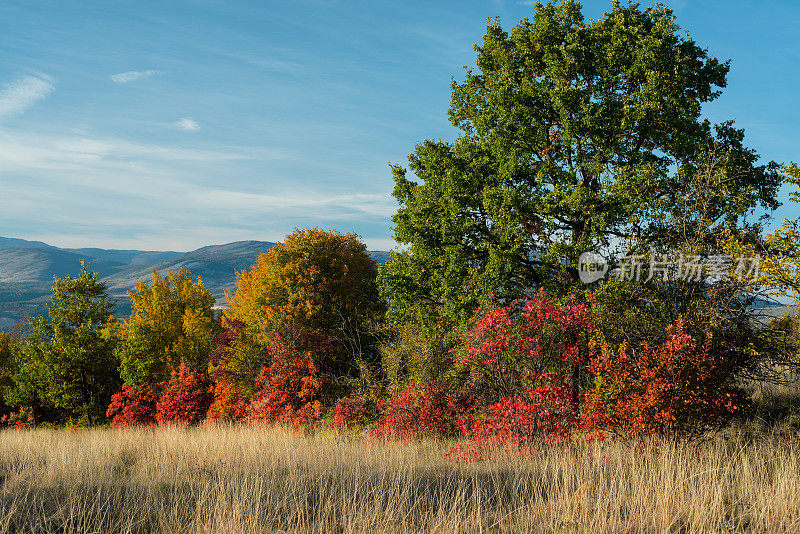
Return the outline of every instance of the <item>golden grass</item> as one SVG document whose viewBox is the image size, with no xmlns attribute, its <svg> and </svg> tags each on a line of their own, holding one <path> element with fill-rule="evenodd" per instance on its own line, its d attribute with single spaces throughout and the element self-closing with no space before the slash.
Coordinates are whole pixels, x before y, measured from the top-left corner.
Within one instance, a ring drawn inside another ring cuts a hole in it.
<svg viewBox="0 0 800 534">
<path fill-rule="evenodd" d="M 797 441 L 776 437 L 747 440 L 740 434 L 707 442 L 701 450 L 683 445 L 665 447 L 656 455 L 613 443 L 544 451 L 539 458 L 527 462 L 511 455 L 485 463 L 461 464 L 443 458 L 447 445 L 433 442 L 386 446 L 327 433 L 304 437 L 277 429 L 243 427 L 182 430 L 3 431 L 0 435 L 0 532 L 365 532 L 800 532 L 800 456 Z"/>
</svg>

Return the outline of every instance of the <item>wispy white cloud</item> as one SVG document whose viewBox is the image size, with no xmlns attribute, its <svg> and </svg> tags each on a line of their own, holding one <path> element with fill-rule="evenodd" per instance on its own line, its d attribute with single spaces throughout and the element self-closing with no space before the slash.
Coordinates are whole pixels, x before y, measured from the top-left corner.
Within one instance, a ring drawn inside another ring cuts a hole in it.
<svg viewBox="0 0 800 534">
<path fill-rule="evenodd" d="M 129 71 L 110 75 L 110 79 L 116 83 L 123 84 L 154 76 L 161 72 L 157 70 L 147 70 L 145 71 Z"/>
<path fill-rule="evenodd" d="M 0 92 L 0 118 L 5 117 L 18 115 L 23 113 L 35 104 L 48 96 L 53 90 L 55 86 L 52 81 L 48 76 L 44 75 L 33 76 L 29 75 L 21 78 L 13 82 L 5 84 Z"/>
<path fill-rule="evenodd" d="M 182 130 L 187 131 L 196 131 L 200 129 L 201 125 L 193 119 L 185 117 L 174 123 L 176 127 Z"/>
<path fill-rule="evenodd" d="M 314 183 L 297 171 L 297 164 L 308 161 L 301 154 L 278 148 L 242 146 L 216 146 L 207 149 L 136 142 L 112 137 L 11 131 L 0 128 L 0 228 L 16 228 L 17 221 L 36 219 L 23 230 L 13 234 L 25 237 L 46 236 L 47 240 L 60 245 L 185 250 L 214 242 L 221 243 L 244 239 L 278 240 L 295 226 L 320 225 L 348 232 L 365 221 L 381 227 L 396 208 L 391 196 L 378 188 L 352 188 L 338 184 Z M 240 175 L 246 169 L 255 169 L 264 176 L 256 183 L 232 179 L 224 189 L 209 177 Z M 313 176 L 334 170 L 327 165 L 307 171 Z M 371 248 L 382 248 L 385 244 L 368 238 Z M 80 217 L 81 213 L 92 214 L 89 218 Z"/>
<path fill-rule="evenodd" d="M 257 193 L 206 188 L 195 188 L 184 196 L 185 200 L 191 205 L 204 206 L 210 209 L 223 211 L 242 210 L 255 212 L 259 210 L 268 210 L 274 213 L 307 213 L 312 212 L 317 216 L 340 220 L 346 220 L 363 216 L 389 217 L 395 212 L 396 204 L 388 194 L 345 192 L 337 193 L 306 187 L 289 191 L 280 191 L 276 193 Z"/>
<path fill-rule="evenodd" d="M 177 147 L 138 143 L 112 138 L 91 138 L 83 136 L 52 136 L 36 133 L 25 133 L 0 130 L 0 172 L 13 173 L 23 173 L 37 171 L 46 171 L 55 175 L 68 175 L 70 171 L 79 171 L 88 176 L 94 171 L 109 171 L 111 167 L 129 168 L 132 162 L 137 165 L 157 164 L 175 167 L 185 163 L 207 164 L 249 159 L 272 161 L 294 157 L 292 153 L 275 149 L 240 147 L 222 147 L 212 150 Z"/>
</svg>

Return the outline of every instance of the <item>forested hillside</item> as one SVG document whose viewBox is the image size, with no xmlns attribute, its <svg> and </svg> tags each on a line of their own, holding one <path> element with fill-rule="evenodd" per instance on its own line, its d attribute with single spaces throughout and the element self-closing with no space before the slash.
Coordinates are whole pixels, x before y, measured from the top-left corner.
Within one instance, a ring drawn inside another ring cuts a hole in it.
<svg viewBox="0 0 800 534">
<path fill-rule="evenodd" d="M 219 245 L 206 246 L 190 252 L 127 250 L 93 248 L 63 249 L 38 241 L 30 241 L 14 238 L 0 237 L 0 329 L 11 329 L 21 316 L 44 314 L 49 301 L 53 277 L 76 276 L 81 272 L 80 260 L 89 262 L 92 269 L 100 273 L 104 282 L 108 285 L 110 295 L 118 300 L 115 315 L 122 317 L 130 313 L 130 304 L 127 294 L 138 281 L 150 278 L 151 272 L 155 270 L 163 274 L 185 268 L 201 278 L 219 305 L 224 305 L 224 292 L 235 286 L 235 272 L 246 269 L 255 262 L 259 254 L 268 251 L 275 243 L 263 241 L 242 241 Z M 389 260 L 389 252 L 371 250 L 370 255 L 380 264 Z"/>
</svg>

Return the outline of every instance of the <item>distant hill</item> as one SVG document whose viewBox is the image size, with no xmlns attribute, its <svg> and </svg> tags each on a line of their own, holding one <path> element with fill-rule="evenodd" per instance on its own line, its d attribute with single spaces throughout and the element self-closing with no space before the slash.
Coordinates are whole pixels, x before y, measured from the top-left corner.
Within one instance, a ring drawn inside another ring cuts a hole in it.
<svg viewBox="0 0 800 534">
<path fill-rule="evenodd" d="M 20 317 L 46 313 L 53 276 L 76 276 L 80 271 L 80 260 L 89 261 L 92 269 L 98 272 L 109 287 L 109 293 L 118 300 L 116 314 L 121 317 L 130 314 L 130 303 L 127 294 L 139 280 L 149 280 L 154 269 L 163 275 L 186 267 L 194 277 L 200 276 L 220 306 L 225 304 L 224 291 L 235 288 L 235 272 L 247 269 L 256 262 L 258 255 L 269 250 L 275 243 L 260 241 L 243 241 L 219 245 L 206 246 L 190 252 L 123 250 L 93 248 L 63 249 L 37 241 L 0 237 L 0 329 L 10 329 Z M 379 264 L 389 260 L 391 253 L 384 251 L 369 251 L 370 256 Z"/>
<path fill-rule="evenodd" d="M 103 274 L 112 274 L 126 267 L 124 263 L 104 259 L 100 259 L 55 248 L 45 248 L 22 247 L 0 249 L 0 282 L 39 281 L 52 281 L 54 276 L 74 276 L 80 272 L 80 260 L 91 262 L 92 268 Z"/>
<path fill-rule="evenodd" d="M 153 270 L 163 273 L 176 272 L 181 268 L 186 268 L 195 276 L 201 276 L 205 285 L 220 304 L 224 299 L 224 291 L 233 289 L 235 282 L 235 271 L 247 269 L 256 261 L 259 254 L 267 251 L 275 244 L 270 242 L 250 241 L 243 241 L 220 245 L 208 246 L 167 259 L 150 264 L 130 266 L 104 278 L 112 294 L 125 294 L 137 281 L 150 278 Z"/>
<path fill-rule="evenodd" d="M 25 247 L 28 248 L 43 248 L 54 249 L 58 247 L 55 247 L 39 241 L 29 241 L 24 239 L 0 237 L 0 249 Z"/>
<path fill-rule="evenodd" d="M 130 265 L 142 265 L 170 259 L 182 255 L 180 252 L 166 251 L 162 252 L 158 251 L 123 250 L 91 248 L 83 248 L 79 249 L 64 249 L 77 254 L 89 256 L 94 258 L 115 261 Z"/>
</svg>

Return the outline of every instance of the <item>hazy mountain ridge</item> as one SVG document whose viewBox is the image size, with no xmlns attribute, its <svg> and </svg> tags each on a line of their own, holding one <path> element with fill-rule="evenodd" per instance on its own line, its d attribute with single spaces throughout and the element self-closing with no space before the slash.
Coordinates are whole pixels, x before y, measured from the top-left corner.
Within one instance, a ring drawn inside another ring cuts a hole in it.
<svg viewBox="0 0 800 534">
<path fill-rule="evenodd" d="M 275 243 L 262 241 L 242 241 L 219 245 L 210 245 L 188 252 L 123 250 L 94 248 L 62 249 L 42 242 L 0 237 L 0 329 L 11 329 L 19 317 L 46 313 L 46 307 L 50 299 L 50 288 L 54 276 L 76 276 L 80 271 L 80 260 L 89 261 L 92 269 L 100 273 L 102 280 L 107 283 L 111 295 L 118 299 L 117 316 L 124 316 L 131 312 L 127 294 L 139 280 L 150 280 L 153 269 L 163 275 L 186 267 L 194 277 L 200 276 L 208 289 L 217 300 L 217 304 L 224 304 L 224 292 L 235 287 L 235 272 L 247 269 L 256 262 L 258 255 L 269 250 Z M 384 251 L 368 251 L 379 264 L 388 261 L 391 253 Z"/>
<path fill-rule="evenodd" d="M 0 237 L 0 249 L 15 248 L 25 247 L 28 248 L 35 248 L 56 249 L 57 247 L 52 246 L 40 241 L 32 241 L 16 238 L 12 238 Z"/>
<path fill-rule="evenodd" d="M 163 274 L 169 272 L 176 272 L 181 268 L 185 268 L 191 272 L 193 276 L 201 276 L 205 285 L 220 304 L 224 297 L 224 291 L 233 289 L 235 282 L 235 271 L 247 269 L 255 262 L 259 254 L 267 251 L 275 244 L 271 242 L 243 241 L 220 245 L 210 245 L 166 260 L 144 265 L 132 265 L 103 279 L 109 286 L 110 293 L 124 295 L 140 280 L 149 280 L 153 269 Z"/>
<path fill-rule="evenodd" d="M 41 281 L 52 280 L 54 276 L 73 276 L 79 273 L 81 260 L 91 263 L 92 268 L 103 274 L 112 274 L 126 267 L 124 263 L 96 258 L 59 249 L 50 249 L 30 247 L 0 249 L 0 282 Z"/>
<path fill-rule="evenodd" d="M 179 256 L 184 253 L 172 251 L 149 251 L 127 250 L 89 248 L 82 248 L 80 249 L 64 249 L 74 253 L 89 256 L 95 258 L 116 261 L 129 265 L 142 265 L 170 259 Z"/>
</svg>

